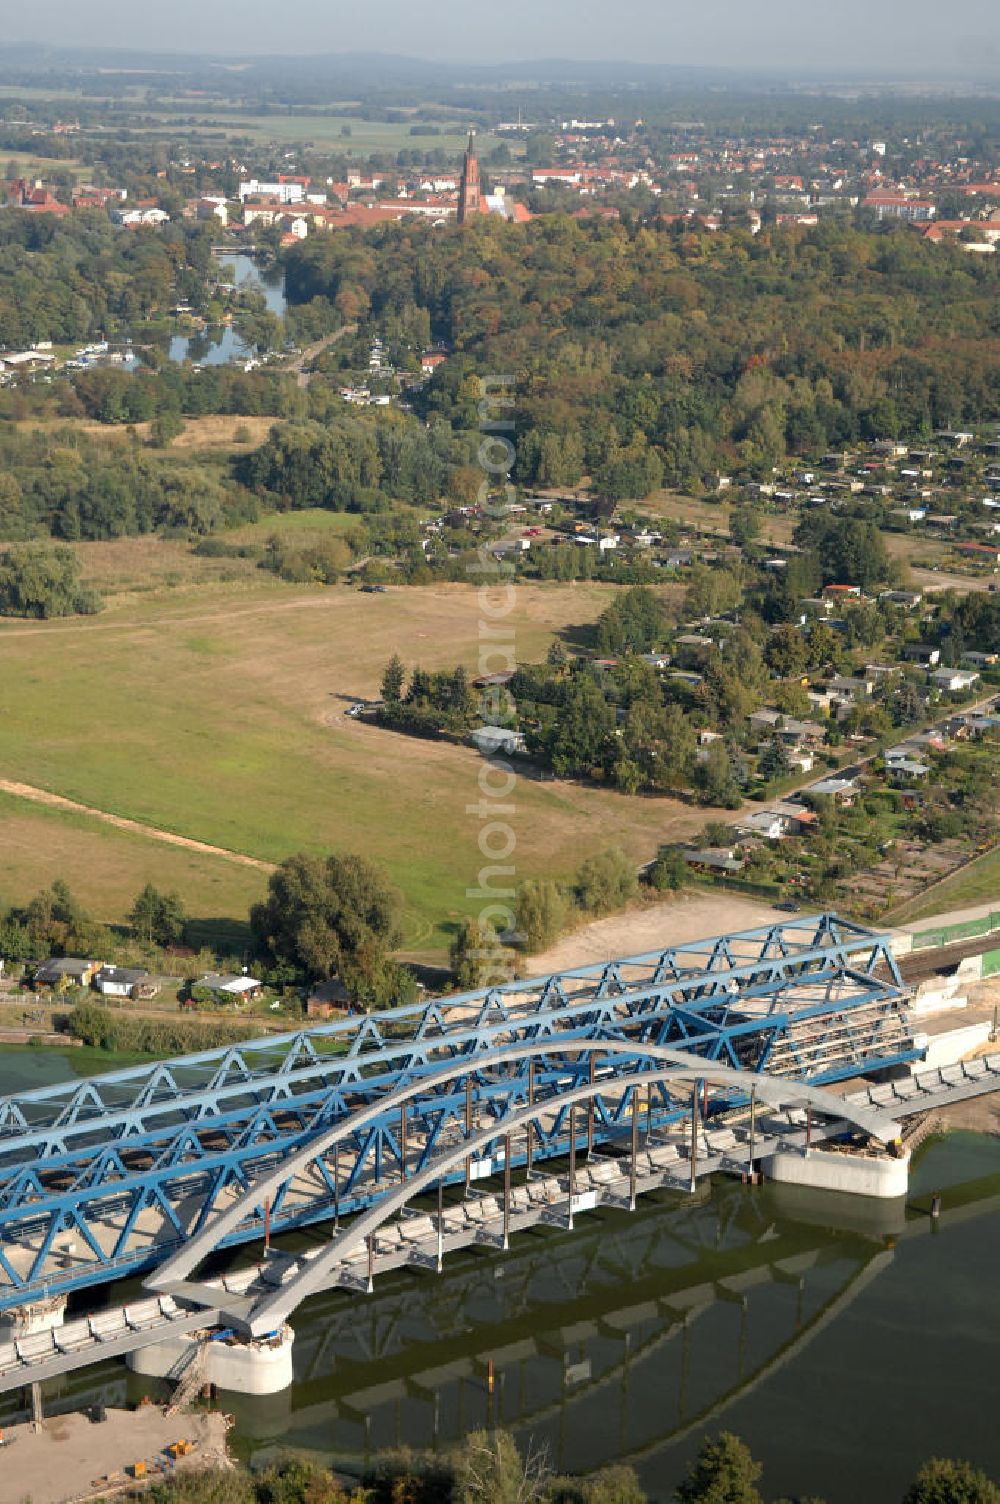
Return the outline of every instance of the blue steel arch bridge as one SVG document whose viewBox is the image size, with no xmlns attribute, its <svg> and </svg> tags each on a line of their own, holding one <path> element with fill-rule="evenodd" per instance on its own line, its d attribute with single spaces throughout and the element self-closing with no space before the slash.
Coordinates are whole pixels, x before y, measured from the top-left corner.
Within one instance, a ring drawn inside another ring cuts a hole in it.
<svg viewBox="0 0 1000 1504">
<path fill-rule="evenodd" d="M 211 1250 L 372 1209 L 409 1179 L 425 1181 L 436 1163 L 449 1161 L 440 1181 L 468 1186 L 478 1164 L 492 1165 L 491 1148 L 514 1113 L 530 1120 L 527 1163 L 565 1156 L 570 1145 L 591 1151 L 624 1140 L 641 1104 L 647 1129 L 665 1129 L 692 1113 L 689 1083 L 702 1072 L 701 1112 L 707 1120 L 747 1101 L 749 1081 L 772 1082 L 792 1101 L 791 1084 L 815 1087 L 911 1062 L 919 1056 L 906 1015 L 906 997 L 887 936 L 826 913 L 503 985 L 0 1098 L 0 1312 L 10 1312 L 164 1265 L 187 1269 Z M 306 1181 L 281 1176 L 282 1166 L 297 1160 L 310 1162 Z M 311 1145 L 334 1140 L 332 1152 L 309 1154 Z M 668 1079 L 670 1060 L 682 1085 Z"/>
</svg>

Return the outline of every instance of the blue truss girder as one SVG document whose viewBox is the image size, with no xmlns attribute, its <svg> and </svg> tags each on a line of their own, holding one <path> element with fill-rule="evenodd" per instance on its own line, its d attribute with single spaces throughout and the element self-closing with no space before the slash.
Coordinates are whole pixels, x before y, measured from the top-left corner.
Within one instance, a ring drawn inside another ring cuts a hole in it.
<svg viewBox="0 0 1000 1504">
<path fill-rule="evenodd" d="M 736 998 L 730 992 L 690 1004 L 675 1002 L 675 993 L 646 989 L 630 998 L 628 1009 L 620 1013 L 613 1003 L 576 1005 L 558 1016 L 559 1029 L 551 1028 L 552 1017 L 532 1017 L 459 1032 L 417 1050 L 411 1043 L 386 1048 L 378 1057 L 379 1073 L 360 1076 L 356 1062 L 343 1056 L 285 1073 L 269 1100 L 247 1102 L 240 1086 L 228 1088 L 199 1103 L 197 1116 L 179 1113 L 177 1100 L 128 1115 L 113 1143 L 132 1158 L 199 1131 L 216 1134 L 263 1119 L 274 1122 L 276 1113 L 293 1114 L 315 1094 L 330 1108 L 344 1112 L 442 1063 L 442 1058 L 467 1059 L 508 1039 L 587 1038 L 596 1033 L 631 1033 L 653 1043 L 689 1048 L 711 1060 L 745 1066 L 756 1063 L 771 1034 L 788 1030 L 794 1023 L 830 1013 L 828 975 L 822 971 L 809 978 L 810 987 L 821 987 L 824 996 L 811 1005 L 801 994 L 802 982 L 770 989 L 757 984 Z M 0 1167 L 0 1206 L 6 1204 L 27 1163 L 36 1176 L 41 1168 L 55 1174 L 78 1162 L 89 1163 L 102 1146 L 85 1142 L 74 1147 L 68 1129 L 45 1134 L 30 1134 L 0 1146 L 8 1162 Z M 840 999 L 836 1016 L 873 1001 L 896 1002 L 889 989 L 864 987 L 865 978 L 854 976 L 857 989 L 849 999 Z M 744 1004 L 765 996 L 767 1012 L 747 1018 Z M 759 1049 L 736 1048 L 750 1041 L 758 1041 Z M 841 972 L 830 975 L 842 981 L 849 975 Z"/>
<path fill-rule="evenodd" d="M 609 971 L 608 962 L 392 1010 L 385 1014 L 341 1020 L 309 1029 L 194 1054 L 172 1062 L 169 1069 L 160 1064 L 132 1067 L 83 1082 L 58 1084 L 0 1098 L 0 1136 L 21 1131 L 25 1125 L 62 1125 L 104 1115 L 124 1103 L 137 1108 L 185 1088 L 180 1078 L 192 1075 L 198 1080 L 186 1088 L 211 1093 L 234 1078 L 252 1085 L 290 1070 L 303 1052 L 318 1058 L 325 1046 L 358 1054 L 366 1043 L 380 1049 L 385 1042 L 381 1030 L 387 1027 L 395 1038 L 405 1028 L 416 1038 L 431 1018 L 448 1031 L 455 1016 L 466 1015 L 471 1007 L 496 1007 L 507 1017 L 505 998 L 535 997 L 527 1006 L 536 1012 L 550 1011 L 554 991 L 559 1007 L 569 1000 L 568 985 L 590 983 L 595 997 Z M 816 916 L 796 916 L 777 924 L 706 941 L 697 941 L 612 962 L 619 977 L 628 970 L 646 974 L 628 979 L 627 987 L 656 986 L 666 980 L 685 983 L 695 977 L 747 969 L 746 952 L 753 952 L 758 960 L 811 961 L 818 952 L 871 952 L 865 971 L 884 963 L 894 986 L 901 985 L 887 938 L 829 913 Z"/>
<path fill-rule="evenodd" d="M 346 1053 L 320 1054 L 309 1034 L 293 1035 L 277 1070 L 267 1075 L 251 1072 L 244 1058 L 247 1045 L 229 1047 L 213 1072 L 211 1085 L 186 1088 L 185 1077 L 193 1059 L 197 1064 L 205 1057 L 187 1057 L 156 1069 L 156 1092 L 145 1083 L 138 1103 L 119 1105 L 113 1101 L 117 1078 L 96 1078 L 74 1093 L 67 1110 L 61 1111 L 52 1125 L 0 1135 L 0 1178 L 5 1163 L 51 1155 L 76 1142 L 143 1133 L 146 1123 L 213 1119 L 227 1103 L 242 1098 L 254 1105 L 282 1098 L 305 1071 L 322 1074 L 332 1090 L 337 1080 L 356 1086 L 369 1060 L 360 1046 L 378 1037 L 379 1045 L 371 1052 L 383 1067 L 406 1068 L 410 1053 L 417 1060 L 433 1047 L 447 1044 L 456 1051 L 493 1043 L 503 1026 L 515 1028 L 520 1038 L 534 1021 L 540 1030 L 589 1018 L 594 1027 L 600 1027 L 621 1006 L 629 1022 L 676 1009 L 707 1014 L 721 1009 L 720 1028 L 754 1000 L 767 999 L 766 1017 L 785 1010 L 782 987 L 800 988 L 809 976 L 815 985 L 851 982 L 890 999 L 898 996 L 894 985 L 846 964 L 849 958 L 838 951 L 822 950 L 792 961 L 777 958 L 764 965 L 734 966 L 722 977 L 699 975 L 678 983 L 637 986 L 615 998 L 574 997 L 557 1009 L 506 1009 L 488 1024 L 479 1013 L 475 1024 L 433 1036 L 383 1043 L 374 1019 L 369 1017 Z M 96 1104 L 98 1087 L 104 1088 L 106 1101 L 102 1117 L 80 1112 L 81 1102 Z"/>
<path fill-rule="evenodd" d="M 60 1289 L 92 1284 L 153 1264 L 203 1224 L 221 1195 L 235 1186 L 245 1190 L 264 1168 L 391 1090 L 453 1063 L 456 1080 L 471 1079 L 477 1115 L 498 1121 L 529 1098 L 526 1066 L 500 1076 L 475 1070 L 475 1056 L 502 1043 L 551 1041 L 546 1067 L 535 1071 L 534 1090 L 544 1099 L 580 1076 L 572 1055 L 574 1041 L 616 1036 L 680 1048 L 717 1064 L 766 1069 L 784 1051 L 777 1070 L 819 1083 L 914 1056 L 887 938 L 827 914 L 586 968 L 202 1054 L 0 1100 L 0 1232 L 0 1307 L 34 1299 L 51 1279 L 45 1265 L 61 1232 L 76 1231 L 94 1256 L 86 1271 L 59 1274 Z M 373 1198 L 371 1178 L 400 1168 L 402 1124 L 390 1113 L 344 1144 L 336 1191 L 342 1211 L 357 1209 Z M 462 1133 L 466 1094 L 434 1086 L 408 1105 L 408 1163 L 422 1166 L 446 1132 Z M 323 1187 L 308 1204 L 285 1207 L 284 1192 L 270 1209 L 274 1230 L 327 1218 L 335 1195 L 331 1171 L 318 1166 Z M 593 1115 L 595 1143 L 619 1133 L 633 1086 L 619 1087 L 609 1098 L 597 1093 Z M 537 1157 L 566 1152 L 565 1113 L 557 1108 L 550 1129 L 539 1128 Z M 4 1249 L 30 1232 L 38 1255 L 21 1277 Z M 154 1249 L 133 1237 L 144 1210 L 161 1216 L 161 1240 Z M 114 1207 L 121 1223 L 110 1250 L 94 1233 L 98 1217 Z M 657 1090 L 654 1124 L 679 1116 L 665 1088 Z M 175 1208 L 198 1208 L 186 1229 Z M 242 1242 L 257 1234 L 252 1225 L 227 1241 Z"/>
</svg>

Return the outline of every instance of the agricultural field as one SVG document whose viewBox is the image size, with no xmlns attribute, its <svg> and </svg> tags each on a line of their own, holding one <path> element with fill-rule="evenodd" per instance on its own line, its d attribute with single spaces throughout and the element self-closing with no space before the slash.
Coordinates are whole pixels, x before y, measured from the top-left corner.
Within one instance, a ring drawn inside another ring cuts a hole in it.
<svg viewBox="0 0 1000 1504">
<path fill-rule="evenodd" d="M 200 417 L 184 417 L 184 430 L 165 447 L 154 450 L 159 454 L 204 454 L 219 458 L 246 452 L 264 442 L 279 419 L 269 416 L 208 415 Z M 47 420 L 26 419 L 17 426 L 25 434 L 60 435 L 73 431 L 86 435 L 88 439 L 110 448 L 133 443 L 135 435 L 144 444 L 148 444 L 151 424 L 148 420 L 127 425 L 102 423 L 96 420 L 59 418 Z M 69 353 L 73 347 L 66 347 L 58 353 Z"/>
<path fill-rule="evenodd" d="M 393 652 L 430 670 L 460 662 L 477 671 L 480 612 L 476 589 L 462 585 L 397 588 L 373 596 L 344 587 L 285 587 L 255 574 L 255 578 L 116 599 L 101 616 L 85 620 L 2 623 L 0 777 L 56 793 L 91 808 L 273 863 L 294 851 L 358 850 L 385 864 L 407 899 L 407 953 L 439 958 L 484 864 L 476 845 L 482 820 L 466 809 L 479 799 L 480 756 L 470 748 L 382 731 L 343 714 L 353 700 L 377 695 L 383 667 Z M 265 881 L 266 871 L 121 832 L 85 812 L 53 813 L 25 799 L 5 798 L 0 808 L 0 833 L 5 853 L 4 899 L 17 902 L 59 874 L 75 879 L 93 912 L 115 919 L 146 879 L 181 890 L 195 916 L 241 918 Z M 516 876 L 569 875 L 587 854 L 619 843 L 638 861 L 651 859 L 661 841 L 699 829 L 704 812 L 664 797 L 628 798 L 607 790 L 523 777 L 512 796 Z M 614 587 L 578 584 L 519 586 L 510 618 L 518 658 L 539 659 L 557 632 L 596 619 Z M 168 548 L 161 540 L 126 540 L 125 546 Z"/>
<path fill-rule="evenodd" d="M 459 156 L 467 144 L 469 124 L 461 120 L 425 122 L 418 119 L 388 122 L 366 120 L 362 118 L 321 114 L 291 113 L 255 114 L 236 111 L 196 111 L 196 125 L 191 126 L 192 109 L 188 107 L 175 116 L 168 112 L 157 112 L 152 125 L 143 124 L 143 134 L 176 133 L 182 128 L 195 136 L 204 131 L 223 132 L 228 139 L 247 141 L 259 146 L 274 142 L 286 146 L 308 143 L 312 148 L 355 156 L 413 150 L 423 153 L 440 149 L 451 157 Z M 499 139 L 490 133 L 477 134 L 478 151 L 484 156 L 495 148 Z M 411 134 L 411 125 L 434 124 L 441 134 Z"/>
</svg>

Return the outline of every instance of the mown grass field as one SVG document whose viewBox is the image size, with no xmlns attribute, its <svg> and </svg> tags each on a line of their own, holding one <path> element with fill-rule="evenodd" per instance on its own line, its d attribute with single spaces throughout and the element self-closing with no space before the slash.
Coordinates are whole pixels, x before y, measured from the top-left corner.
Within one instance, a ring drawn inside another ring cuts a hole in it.
<svg viewBox="0 0 1000 1504">
<path fill-rule="evenodd" d="M 636 511 L 679 523 L 685 526 L 704 530 L 708 535 L 724 535 L 728 532 L 733 508 L 726 500 L 707 501 L 663 490 L 633 505 Z M 789 514 L 772 513 L 760 510 L 760 537 L 764 541 L 780 544 L 790 543 L 795 525 L 795 518 Z"/>
<path fill-rule="evenodd" d="M 147 880 L 183 893 L 189 912 L 209 922 L 245 917 L 248 906 L 265 892 L 266 875 L 240 865 L 169 845 L 132 832 L 116 829 L 83 815 L 45 807 L 0 791 L 0 818 L 5 866 L 0 881 L 0 901 L 5 905 L 22 900 L 62 875 L 93 916 L 103 920 L 120 920 Z"/>
<path fill-rule="evenodd" d="M 91 169 L 86 167 L 78 158 L 51 157 L 39 152 L 28 152 L 13 150 L 0 149 L 0 160 L 6 173 L 8 165 L 15 164 L 18 176 L 43 176 L 57 172 L 70 174 L 76 182 L 84 180 Z"/>
<path fill-rule="evenodd" d="M 99 617 L 42 623 L 0 622 L 0 776 L 43 788 L 93 807 L 273 862 L 297 850 L 357 849 L 386 865 L 407 899 L 407 949 L 439 955 L 484 862 L 477 845 L 482 820 L 466 808 L 478 800 L 480 759 L 473 749 L 381 732 L 343 714 L 353 699 L 377 694 L 384 663 L 397 650 L 409 665 L 478 667 L 481 608 L 473 586 L 398 587 L 378 596 L 344 588 L 291 588 L 255 574 L 250 578 L 115 598 Z M 57 817 L 15 798 L 0 805 L 0 836 L 5 854 L 4 898 L 16 901 L 63 873 L 92 912 L 114 919 L 147 878 L 180 889 L 193 913 L 241 917 L 265 879 L 222 858 L 194 857 L 138 836 L 126 840 L 89 816 Z M 648 859 L 666 835 L 700 828 L 704 813 L 665 798 L 626 798 L 607 790 L 520 778 L 511 802 L 517 877 L 571 873 L 588 853 L 619 843 L 637 860 Z M 518 586 L 510 621 L 519 660 L 536 660 L 559 630 L 595 620 L 614 587 L 579 585 Z M 126 540 L 126 546 L 170 547 L 159 540 Z"/>
</svg>

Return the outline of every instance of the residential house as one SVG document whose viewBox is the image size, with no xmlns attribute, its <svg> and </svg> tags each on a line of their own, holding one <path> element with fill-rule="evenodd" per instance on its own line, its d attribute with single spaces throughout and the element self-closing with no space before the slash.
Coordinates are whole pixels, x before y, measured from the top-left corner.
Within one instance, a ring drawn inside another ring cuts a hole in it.
<svg viewBox="0 0 1000 1504">
<path fill-rule="evenodd" d="M 906 661 L 915 662 L 926 668 L 936 667 L 940 661 L 940 648 L 922 643 L 904 644 L 903 656 Z"/>
<path fill-rule="evenodd" d="M 776 737 L 787 745 L 794 746 L 810 742 L 822 742 L 826 730 L 816 722 L 803 721 L 773 709 L 765 708 L 755 712 L 749 716 L 749 724 L 752 730 L 769 738 Z"/>
<path fill-rule="evenodd" d="M 109 964 L 102 967 L 94 976 L 93 985 L 102 996 L 134 999 L 139 996 L 150 997 L 154 996 L 157 989 L 147 970 L 139 968 L 127 968 Z"/>
<path fill-rule="evenodd" d="M 306 1016 L 311 1019 L 323 1019 L 346 1016 L 356 1011 L 352 996 L 338 977 L 317 984 L 313 987 L 306 1001 Z"/>
<path fill-rule="evenodd" d="M 910 784 L 927 776 L 931 768 L 926 764 L 910 758 L 900 758 L 887 763 L 887 774 L 889 781 L 896 785 Z"/>
<path fill-rule="evenodd" d="M 801 805 L 781 802 L 772 808 L 752 812 L 738 827 L 741 832 L 774 841 L 783 839 L 791 835 L 797 835 L 816 826 L 817 818 L 815 812 Z"/>
<path fill-rule="evenodd" d="M 838 804 L 848 805 L 852 804 L 857 796 L 858 791 L 856 779 L 834 775 L 817 782 L 804 791 L 807 795 L 821 797 L 832 797 Z"/>
<path fill-rule="evenodd" d="M 874 688 L 874 680 L 867 677 L 861 678 L 851 676 L 837 675 L 829 682 L 829 687 L 833 695 L 843 701 L 857 702 L 871 696 Z"/>
<path fill-rule="evenodd" d="M 44 987 L 56 990 L 65 990 L 71 987 L 88 987 L 103 964 L 98 961 L 72 957 L 52 957 L 36 968 L 32 982 L 35 988 Z"/>
<path fill-rule="evenodd" d="M 507 727 L 490 725 L 479 728 L 471 732 L 470 739 L 473 745 L 486 757 L 521 755 L 525 754 L 527 750 L 524 733 Z"/>
<path fill-rule="evenodd" d="M 745 865 L 746 858 L 737 853 L 737 847 L 713 847 L 683 851 L 684 860 L 692 866 L 704 868 L 709 870 L 736 873 L 742 870 Z"/>
<path fill-rule="evenodd" d="M 227 974 L 209 973 L 200 978 L 196 985 L 209 991 L 221 1003 L 230 1003 L 255 1000 L 262 996 L 263 986 L 260 981 L 246 974 Z"/>
<path fill-rule="evenodd" d="M 929 681 L 938 688 L 947 692 L 961 692 L 968 689 L 979 680 L 980 676 L 978 672 L 954 668 L 937 668 L 929 674 Z"/>
</svg>

